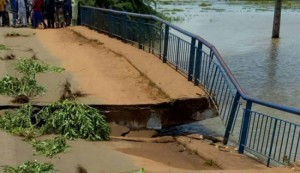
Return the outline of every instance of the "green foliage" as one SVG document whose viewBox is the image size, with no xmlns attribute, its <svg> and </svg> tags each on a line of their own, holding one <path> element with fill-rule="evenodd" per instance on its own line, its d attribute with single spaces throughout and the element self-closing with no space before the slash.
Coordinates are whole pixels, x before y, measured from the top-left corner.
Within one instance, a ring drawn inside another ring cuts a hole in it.
<svg viewBox="0 0 300 173">
<path fill-rule="evenodd" d="M 30 142 L 35 150 L 35 151 L 44 156 L 52 158 L 53 156 L 57 154 L 65 151 L 69 146 L 67 146 L 65 138 L 61 136 L 57 137 L 53 138 L 55 139 L 47 139 L 43 141 L 41 141 L 34 139 L 31 141 Z"/>
<path fill-rule="evenodd" d="M 40 94 L 44 94 L 46 90 L 43 86 L 39 86 L 36 81 L 36 80 L 27 76 L 23 76 L 21 79 L 7 75 L 1 80 L 0 81 L 0 94 L 5 95 L 16 97 L 23 95 L 26 96 L 30 97 L 35 96 Z"/>
<path fill-rule="evenodd" d="M 163 17 L 163 15 L 154 10 L 150 5 L 150 3 L 157 3 L 153 0 L 144 1 L 142 0 L 95 0 L 95 4 L 94 5 L 102 8 L 106 8 L 111 9 L 123 11 L 138 13 L 147 14 L 151 14 Z M 88 0 L 82 0 L 83 2 Z"/>
<path fill-rule="evenodd" d="M 12 50 L 6 46 L 2 44 L 0 44 L 0 50 Z"/>
<path fill-rule="evenodd" d="M 19 72 L 30 78 L 34 78 L 37 73 L 54 72 L 60 72 L 64 71 L 64 69 L 59 67 L 57 67 L 40 62 L 31 58 L 19 58 L 16 64 L 15 65 L 15 69 Z"/>
<path fill-rule="evenodd" d="M 5 115 L 0 117 L 0 128 L 6 131 L 11 133 L 29 138 L 42 134 L 52 134 L 50 133 L 60 134 L 64 136 L 68 139 L 73 139 L 78 138 L 90 140 L 94 141 L 97 140 L 109 140 L 109 134 L 110 130 L 104 116 L 100 114 L 98 110 L 87 105 L 82 104 L 75 101 L 63 100 L 50 105 L 46 106 L 35 114 L 33 114 L 33 109 L 30 104 L 26 104 L 16 111 L 10 111 L 5 113 Z M 35 124 L 31 123 L 35 121 Z M 34 119 L 34 121 L 30 120 Z"/>
<path fill-rule="evenodd" d="M 4 131 L 13 132 L 14 129 L 18 128 L 22 128 L 24 129 L 29 128 L 33 128 L 33 126 L 31 123 L 30 117 L 32 113 L 32 106 L 28 104 L 26 104 L 16 111 L 9 111 L 5 112 L 4 116 L 1 116 L 0 119 L 0 128 L 6 130 Z"/>
<path fill-rule="evenodd" d="M 23 74 L 24 75 L 20 78 L 13 77 L 8 75 L 3 78 L 0 82 L 0 94 L 5 95 L 12 96 L 16 98 L 20 96 L 31 97 L 38 96 L 36 95 L 44 94 L 46 90 L 43 86 L 38 85 L 36 80 L 35 78 L 36 74 L 40 73 L 51 72 L 60 72 L 64 71 L 64 69 L 59 67 L 57 67 L 40 62 L 31 58 L 20 58 L 15 65 L 15 69 L 19 72 Z"/>
<path fill-rule="evenodd" d="M 16 168 L 12 167 L 7 165 L 3 166 L 3 169 L 4 173 L 55 173 L 53 164 L 49 163 L 38 163 L 37 161 L 31 162 L 33 161 L 29 161 L 27 162 L 26 162 Z"/>
<path fill-rule="evenodd" d="M 38 129 L 34 128 L 34 125 L 32 125 L 30 117 L 31 117 L 33 109 L 31 105 L 30 104 L 26 104 L 16 111 L 9 111 L 5 112 L 4 116 L 0 116 L 0 129 L 2 129 L 6 131 L 15 135 L 25 137 L 26 139 L 30 139 L 36 136 L 40 135 L 40 133 Z"/>
<path fill-rule="evenodd" d="M 97 140 L 109 140 L 109 134 L 110 130 L 108 124 L 105 119 L 103 115 L 102 116 L 98 110 L 87 105 L 82 104 L 75 101 L 63 100 L 52 104 L 48 106 L 43 108 L 36 116 L 41 121 L 46 121 L 42 128 L 43 133 L 46 134 L 52 133 L 64 135 L 68 139 L 80 138 L 94 141 Z"/>
</svg>

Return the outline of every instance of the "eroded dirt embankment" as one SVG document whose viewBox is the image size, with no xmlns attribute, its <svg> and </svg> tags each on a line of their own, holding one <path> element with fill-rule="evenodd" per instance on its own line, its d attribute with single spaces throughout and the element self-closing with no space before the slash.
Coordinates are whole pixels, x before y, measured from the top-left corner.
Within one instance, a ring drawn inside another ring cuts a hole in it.
<svg viewBox="0 0 300 173">
<path fill-rule="evenodd" d="M 103 104 L 132 104 L 155 103 L 181 98 L 194 98 L 205 94 L 202 90 L 190 83 L 182 76 L 166 65 L 162 64 L 160 60 L 152 55 L 142 51 L 136 48 L 106 36 L 82 27 L 76 27 L 72 28 L 59 30 L 38 30 L 37 37 L 38 42 L 60 61 L 62 65 L 66 68 L 68 72 L 72 74 L 72 79 L 79 84 L 81 90 L 90 94 L 86 99 Z"/>
</svg>

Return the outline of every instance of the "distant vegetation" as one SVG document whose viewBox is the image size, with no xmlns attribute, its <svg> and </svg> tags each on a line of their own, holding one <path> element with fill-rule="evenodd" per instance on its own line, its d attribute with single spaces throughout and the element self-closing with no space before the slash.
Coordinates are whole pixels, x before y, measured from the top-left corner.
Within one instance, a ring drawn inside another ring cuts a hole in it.
<svg viewBox="0 0 300 173">
<path fill-rule="evenodd" d="M 132 12 L 146 14 L 151 14 L 155 15 L 162 16 L 162 15 L 153 9 L 150 5 L 152 3 L 156 3 L 156 1 L 152 0 L 142 1 L 144 0 L 80 0 L 83 4 L 93 6 L 110 9 L 114 9 L 116 10 Z"/>
</svg>

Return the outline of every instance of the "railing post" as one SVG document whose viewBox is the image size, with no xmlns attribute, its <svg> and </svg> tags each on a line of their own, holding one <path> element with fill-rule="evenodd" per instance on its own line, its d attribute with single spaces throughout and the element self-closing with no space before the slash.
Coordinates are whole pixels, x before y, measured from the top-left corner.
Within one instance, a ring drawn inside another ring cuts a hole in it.
<svg viewBox="0 0 300 173">
<path fill-rule="evenodd" d="M 196 39 L 192 37 L 191 40 L 190 56 L 189 61 L 188 77 L 188 81 L 192 81 L 193 77 L 194 69 L 194 65 L 195 61 L 194 63 L 195 55 L 195 45 Z"/>
<path fill-rule="evenodd" d="M 242 154 L 244 153 L 245 147 L 247 142 L 247 138 L 249 127 L 250 117 L 251 113 L 252 101 L 247 100 L 246 107 L 243 118 L 242 130 L 240 140 L 239 148 L 238 152 Z"/>
<path fill-rule="evenodd" d="M 163 35 L 162 32 L 163 34 L 162 23 L 160 23 L 160 31 L 159 44 L 159 58 L 162 59 L 162 41 L 163 37 L 161 36 Z"/>
<path fill-rule="evenodd" d="M 241 97 L 239 93 L 240 92 L 236 92 L 233 102 L 230 113 L 224 136 L 223 143 L 225 145 L 227 145 L 229 139 L 230 133 L 233 127 L 235 117 L 237 110 L 238 112 L 237 108 L 239 103 L 240 96 Z"/>
<path fill-rule="evenodd" d="M 167 55 L 168 47 L 169 33 L 169 27 L 166 23 L 165 28 L 164 42 L 164 46 L 163 59 L 163 63 L 166 63 L 167 61 Z"/>
<path fill-rule="evenodd" d="M 127 34 L 128 36 L 127 32 L 128 34 L 127 23 L 127 17 L 125 14 L 121 16 L 121 18 L 123 26 L 121 27 L 124 29 L 121 30 L 122 34 L 122 38 L 123 42 L 127 43 L 127 36 L 128 38 Z"/>
<path fill-rule="evenodd" d="M 180 47 L 180 40 L 178 37 L 177 46 L 177 48 L 176 61 L 175 65 L 176 64 L 175 66 L 175 70 L 177 71 L 178 70 L 179 60 L 179 55 L 180 49 L 179 51 Z"/>
<path fill-rule="evenodd" d="M 78 8 L 77 21 L 77 25 L 81 25 L 81 18 L 82 20 L 81 15 L 82 17 L 81 12 L 81 2 L 78 2 Z"/>
<path fill-rule="evenodd" d="M 139 49 L 144 49 L 143 43 L 144 45 L 143 41 L 145 40 L 142 39 L 144 36 L 145 31 L 144 33 L 145 28 L 143 24 L 143 22 L 138 21 L 138 26 L 139 24 L 138 31 L 138 45 Z"/>
<path fill-rule="evenodd" d="M 202 41 L 201 43 L 198 39 L 198 44 L 196 53 L 195 68 L 195 76 L 194 83 L 195 85 L 199 85 L 200 77 L 201 66 L 202 60 L 202 48 L 203 46 Z"/>
<path fill-rule="evenodd" d="M 269 167 L 271 158 L 270 158 L 272 153 L 274 140 L 275 138 L 275 133 L 278 119 L 275 119 L 274 126 L 273 130 L 272 137 L 270 145 L 271 145 L 270 148 L 267 162 L 267 166 Z"/>
<path fill-rule="evenodd" d="M 213 60 L 213 54 L 214 56 L 213 50 L 210 50 L 210 53 L 209 58 L 210 56 L 209 60 L 209 64 L 207 68 L 206 67 L 207 71 L 205 72 L 205 76 L 203 84 L 204 88 L 207 88 L 208 90 L 208 86 L 209 86 L 207 82 L 208 82 L 209 77 L 209 73 L 211 69 L 211 65 Z"/>
<path fill-rule="evenodd" d="M 113 27 L 112 22 L 112 14 L 110 13 L 108 13 L 108 33 L 111 38 L 112 36 L 112 25 Z"/>
</svg>

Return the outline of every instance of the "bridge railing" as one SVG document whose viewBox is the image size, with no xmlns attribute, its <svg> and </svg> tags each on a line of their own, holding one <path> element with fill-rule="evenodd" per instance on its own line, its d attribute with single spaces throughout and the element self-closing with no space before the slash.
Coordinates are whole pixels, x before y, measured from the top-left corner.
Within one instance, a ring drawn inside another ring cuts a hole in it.
<svg viewBox="0 0 300 173">
<path fill-rule="evenodd" d="M 200 37 L 176 26 L 153 15 L 146 15 L 84 6 L 80 6 L 80 13 L 81 24 L 102 32 L 106 33 L 123 41 L 155 55 L 179 72 L 187 77 L 187 79 L 205 90 L 216 107 L 220 117 L 226 129 L 224 136 L 224 144 L 228 143 L 230 133 L 239 145 L 239 153 L 244 153 L 245 150 L 260 155 L 268 165 L 273 161 L 283 164 L 288 164 L 300 158 L 299 150 L 300 132 L 300 121 L 291 122 L 278 118 L 278 115 L 285 116 L 295 116 L 299 121 L 300 109 L 285 106 L 269 102 L 252 97 L 246 94 L 224 61 L 222 57 L 215 47 L 207 41 Z"/>
</svg>

